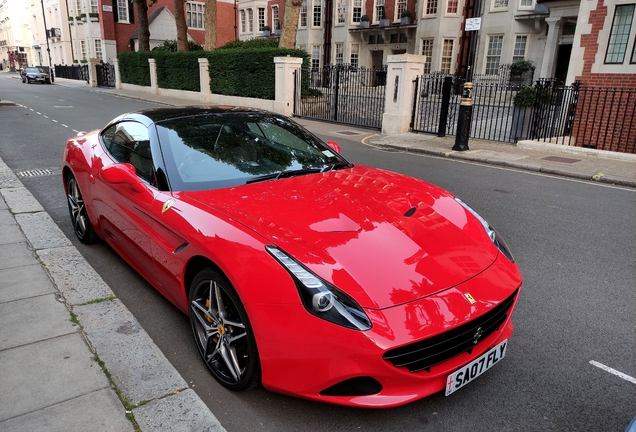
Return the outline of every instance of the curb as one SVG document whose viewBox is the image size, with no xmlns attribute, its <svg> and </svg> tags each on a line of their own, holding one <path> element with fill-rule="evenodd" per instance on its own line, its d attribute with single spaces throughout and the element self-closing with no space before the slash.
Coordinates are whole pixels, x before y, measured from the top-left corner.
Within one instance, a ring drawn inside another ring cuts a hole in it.
<svg viewBox="0 0 636 432">
<path fill-rule="evenodd" d="M 592 174 L 578 171 L 545 165 L 495 158 L 481 157 L 477 155 L 470 155 L 455 151 L 450 151 L 426 148 L 416 148 L 392 144 L 374 143 L 371 140 L 370 144 L 379 148 L 387 148 L 402 151 L 408 153 L 422 154 L 434 156 L 464 160 L 493 165 L 504 166 L 529 171 L 538 172 L 572 178 L 597 182 L 607 184 L 636 188 L 636 179 L 596 173 Z"/>
<path fill-rule="evenodd" d="M 88 349 L 110 382 L 109 390 L 121 403 L 121 416 L 133 416 L 131 427 L 143 431 L 158 431 L 169 430 L 178 431 L 203 430 L 221 432 L 226 431 L 209 409 L 162 353 L 132 314 L 114 294 L 110 288 L 88 263 L 14 173 L 0 158 L 0 199 L 4 199 L 9 210 L 28 242 L 28 250 L 39 261 L 55 288 L 58 301 L 64 305 L 70 314 L 69 321 L 77 323 L 77 333 L 82 336 Z M 99 414 L 101 406 L 96 406 L 92 410 Z"/>
</svg>

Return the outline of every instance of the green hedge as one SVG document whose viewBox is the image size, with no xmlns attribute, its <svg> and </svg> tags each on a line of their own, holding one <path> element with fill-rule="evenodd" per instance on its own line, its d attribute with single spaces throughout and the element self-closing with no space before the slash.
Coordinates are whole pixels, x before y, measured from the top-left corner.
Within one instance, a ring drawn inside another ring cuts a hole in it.
<svg viewBox="0 0 636 432">
<path fill-rule="evenodd" d="M 119 67 L 122 82 L 142 86 L 150 86 L 150 72 L 148 58 L 155 58 L 157 66 L 157 81 L 160 88 L 181 90 L 200 91 L 200 84 L 198 58 L 205 58 L 209 59 L 210 88 L 213 94 L 274 100 L 275 96 L 275 70 L 274 57 L 283 57 L 287 56 L 303 58 L 303 67 L 308 67 L 310 57 L 304 50 L 276 48 L 250 48 L 242 47 L 235 49 L 219 49 L 212 51 L 174 52 L 161 51 L 141 52 L 123 52 L 118 54 Z"/>
<path fill-rule="evenodd" d="M 132 84 L 142 86 L 150 86 L 150 71 L 148 59 L 154 57 L 154 54 L 150 52 L 122 52 L 117 54 L 121 79 L 122 83 Z"/>
</svg>

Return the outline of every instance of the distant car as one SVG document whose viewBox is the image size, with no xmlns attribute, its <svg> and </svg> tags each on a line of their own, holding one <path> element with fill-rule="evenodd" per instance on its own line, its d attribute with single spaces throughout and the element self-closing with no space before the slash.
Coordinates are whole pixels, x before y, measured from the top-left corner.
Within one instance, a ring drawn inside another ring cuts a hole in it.
<svg viewBox="0 0 636 432">
<path fill-rule="evenodd" d="M 48 84 L 51 84 L 51 76 L 49 67 L 45 66 L 38 66 L 36 67 L 28 67 L 21 71 L 21 78 L 23 83 L 40 82 Z"/>
<path fill-rule="evenodd" d="M 349 163 L 339 153 L 338 143 L 325 143 L 285 116 L 244 108 L 226 107 L 157 109 L 122 115 L 100 130 L 67 140 L 63 160 L 63 178 L 73 230 L 83 244 L 103 239 L 160 292 L 189 317 L 195 342 L 205 365 L 221 384 L 232 390 L 246 390 L 261 383 L 266 389 L 322 402 L 363 407 L 386 407 L 400 405 L 443 390 L 449 396 L 501 361 L 513 329 L 511 318 L 523 279 L 506 244 L 484 219 L 454 195 L 428 183 L 396 173 Z"/>
</svg>

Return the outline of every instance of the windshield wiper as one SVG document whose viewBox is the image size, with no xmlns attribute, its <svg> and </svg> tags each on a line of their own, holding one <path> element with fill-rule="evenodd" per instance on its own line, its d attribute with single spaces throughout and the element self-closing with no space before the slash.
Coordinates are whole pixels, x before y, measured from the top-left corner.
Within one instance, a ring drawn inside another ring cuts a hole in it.
<svg viewBox="0 0 636 432">
<path fill-rule="evenodd" d="M 269 174 L 252 178 L 246 181 L 246 184 L 254 183 L 262 181 L 271 180 L 276 180 L 282 178 L 287 178 L 296 176 L 317 173 L 323 172 L 324 168 L 304 168 L 302 169 L 281 171 L 281 172 Z"/>
<path fill-rule="evenodd" d="M 321 171 L 322 172 L 327 172 L 339 169 L 347 168 L 351 168 L 354 166 L 350 163 L 346 162 L 339 162 L 337 163 L 325 166 Z"/>
</svg>

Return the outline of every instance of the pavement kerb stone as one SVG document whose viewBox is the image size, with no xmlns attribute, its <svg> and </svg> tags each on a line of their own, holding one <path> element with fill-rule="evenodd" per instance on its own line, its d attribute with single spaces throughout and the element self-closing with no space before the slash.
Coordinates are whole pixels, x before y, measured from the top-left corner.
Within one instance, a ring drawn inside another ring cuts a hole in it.
<svg viewBox="0 0 636 432">
<path fill-rule="evenodd" d="M 143 426 L 135 422 L 136 429 L 144 431 L 167 430 L 179 431 L 196 430 L 225 431 L 220 423 L 170 363 L 130 312 L 114 295 L 112 291 L 85 260 L 55 223 L 5 163 L 0 158 L 0 196 L 26 238 L 27 247 L 42 266 L 55 288 L 55 296 L 51 296 L 51 301 L 62 302 L 73 317 L 78 318 L 79 331 L 86 342 L 89 351 L 103 362 L 104 373 L 112 378 L 110 392 L 117 393 L 122 405 L 122 416 L 135 410 L 143 402 Z M 168 406 L 173 417 L 164 419 L 159 426 L 147 418 L 160 417 L 165 411 Z M 84 290 L 78 276 L 87 278 L 90 284 L 97 284 L 97 290 L 85 285 Z M 183 404 L 185 395 L 191 404 Z M 100 407 L 95 406 L 91 408 L 98 411 Z"/>
</svg>

